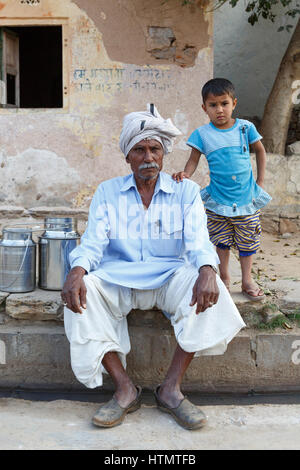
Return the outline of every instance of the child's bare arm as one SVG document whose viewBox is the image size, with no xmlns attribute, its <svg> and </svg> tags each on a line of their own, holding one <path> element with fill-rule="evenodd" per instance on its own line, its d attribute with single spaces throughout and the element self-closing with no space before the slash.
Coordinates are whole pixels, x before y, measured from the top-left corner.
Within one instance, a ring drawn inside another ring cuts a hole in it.
<svg viewBox="0 0 300 470">
<path fill-rule="evenodd" d="M 189 160 L 187 162 L 183 171 L 176 173 L 175 172 L 172 176 L 177 182 L 181 181 L 185 178 L 190 178 L 196 170 L 201 154 L 197 149 L 193 148 L 190 154 Z"/>
<path fill-rule="evenodd" d="M 265 175 L 266 161 L 266 152 L 264 147 L 261 141 L 258 141 L 251 145 L 251 147 L 256 155 L 257 175 L 256 183 L 263 188 Z"/>
</svg>

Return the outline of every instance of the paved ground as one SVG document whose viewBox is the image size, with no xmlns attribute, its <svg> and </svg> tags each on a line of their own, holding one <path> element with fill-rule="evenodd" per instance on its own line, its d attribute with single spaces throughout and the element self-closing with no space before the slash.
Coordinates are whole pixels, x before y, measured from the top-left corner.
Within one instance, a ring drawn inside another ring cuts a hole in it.
<svg viewBox="0 0 300 470">
<path fill-rule="evenodd" d="M 144 404 L 140 410 L 127 416 L 125 422 L 120 426 L 109 429 L 98 429 L 89 422 L 98 407 L 96 403 L 62 400 L 46 402 L 7 398 L 0 398 L 0 407 L 1 424 L 0 433 L 0 450 L 67 450 L 139 450 L 168 450 L 235 449 L 300 449 L 300 404 L 258 404 L 206 405 L 201 407 L 210 420 L 205 428 L 195 431 L 188 431 L 173 422 L 172 418 L 156 409 L 154 404 Z"/>
</svg>

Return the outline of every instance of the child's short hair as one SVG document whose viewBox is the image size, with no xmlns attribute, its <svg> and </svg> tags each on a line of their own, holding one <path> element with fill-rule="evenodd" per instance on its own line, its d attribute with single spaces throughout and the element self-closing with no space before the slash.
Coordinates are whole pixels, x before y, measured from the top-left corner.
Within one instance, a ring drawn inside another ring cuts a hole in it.
<svg viewBox="0 0 300 470">
<path fill-rule="evenodd" d="M 215 96 L 219 96 L 225 94 L 229 94 L 233 100 L 234 98 L 235 100 L 235 90 L 234 86 L 229 80 L 222 78 L 215 78 L 210 80 L 204 85 L 202 89 L 202 94 L 203 102 L 204 104 L 209 94 L 211 94 Z"/>
</svg>

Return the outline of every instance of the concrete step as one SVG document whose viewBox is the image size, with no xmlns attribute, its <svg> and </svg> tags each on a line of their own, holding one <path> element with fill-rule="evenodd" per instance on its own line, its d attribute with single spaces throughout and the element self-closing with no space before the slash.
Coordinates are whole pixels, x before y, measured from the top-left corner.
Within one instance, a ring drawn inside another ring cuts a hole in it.
<svg viewBox="0 0 300 470">
<path fill-rule="evenodd" d="M 291 391 L 300 389 L 300 329 L 295 327 L 290 331 L 261 332 L 253 329 L 247 329 L 241 332 L 233 339 L 224 355 L 198 358 L 194 359 L 185 376 L 184 384 L 185 390 L 208 392 Z M 70 366 L 69 344 L 65 336 L 63 326 L 48 324 L 23 325 L 5 324 L 0 326 L 0 389 L 9 388 L 80 389 L 84 387 L 76 381 Z M 174 336 L 168 322 L 159 311 L 140 312 L 135 310 L 129 317 L 129 327 L 132 349 L 127 358 L 127 368 L 134 381 L 144 387 L 153 388 L 162 381 L 168 368 L 175 346 Z M 111 389 L 112 385 L 107 376 L 104 388 Z"/>
</svg>

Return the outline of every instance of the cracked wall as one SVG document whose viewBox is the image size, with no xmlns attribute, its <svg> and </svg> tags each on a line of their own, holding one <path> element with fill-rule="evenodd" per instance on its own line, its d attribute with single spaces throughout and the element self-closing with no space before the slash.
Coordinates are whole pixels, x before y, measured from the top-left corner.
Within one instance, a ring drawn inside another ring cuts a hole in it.
<svg viewBox="0 0 300 470">
<path fill-rule="evenodd" d="M 210 46 L 211 38 L 212 17 L 208 7 L 209 2 L 205 0 L 198 1 L 196 5 L 190 5 L 182 6 L 180 0 L 151 0 L 151 2 L 144 0 L 123 0 L 106 2 L 108 0 L 73 0 L 76 4 L 87 12 L 102 33 L 104 43 L 107 53 L 112 60 L 141 65 L 147 64 L 168 63 L 176 63 L 183 66 L 194 66 L 199 51 Z"/>
<path fill-rule="evenodd" d="M 176 0 L 154 0 L 150 2 L 143 0 L 42 0 L 28 3 L 17 0 L 3 0 L 0 5 L 0 25 L 9 26 L 63 24 L 64 82 L 64 109 L 0 109 L 0 136 L 1 140 L 0 157 L 0 205 L 11 204 L 27 208 L 46 205 L 76 207 L 88 203 L 95 188 L 103 180 L 128 173 L 130 169 L 120 151 L 118 142 L 124 116 L 127 112 L 144 110 L 148 102 L 154 102 L 162 116 L 171 118 L 184 134 L 177 139 L 173 153 L 165 158 L 165 171 L 172 172 L 182 169 L 188 157 L 189 150 L 185 143 L 188 136 L 196 127 L 207 122 L 206 117 L 201 109 L 201 87 L 212 75 L 212 13 L 205 12 L 205 3 L 199 2 L 199 8 L 184 7 Z M 207 167 L 197 177 L 199 183 L 207 182 Z"/>
</svg>

